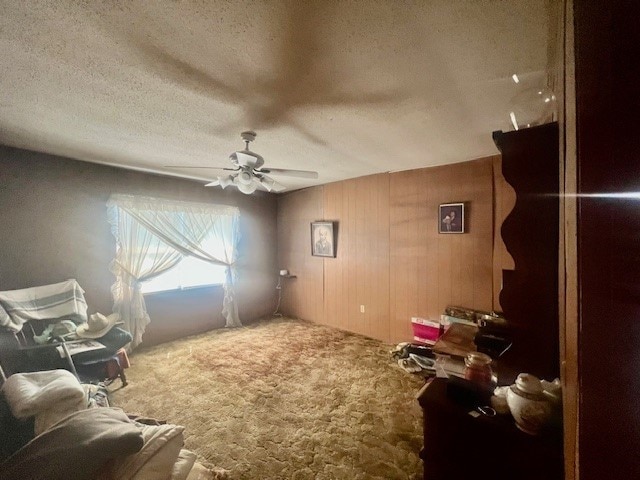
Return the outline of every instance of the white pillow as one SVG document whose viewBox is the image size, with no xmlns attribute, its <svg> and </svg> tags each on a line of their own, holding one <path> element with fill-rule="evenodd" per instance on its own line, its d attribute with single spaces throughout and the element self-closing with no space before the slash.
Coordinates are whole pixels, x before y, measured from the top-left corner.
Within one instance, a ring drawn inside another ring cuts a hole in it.
<svg viewBox="0 0 640 480">
<path fill-rule="evenodd" d="M 202 480 L 227 479 L 228 475 L 226 470 L 217 469 L 213 472 L 198 462 L 196 462 L 190 472 L 186 480 Z"/>
<path fill-rule="evenodd" d="M 122 480 L 150 480 L 169 479 L 184 443 L 183 433 L 184 427 L 170 424 L 160 425 L 145 425 L 137 423 L 143 434 L 144 444 L 141 450 L 135 454 L 124 458 L 114 464 L 113 477 Z"/>
<path fill-rule="evenodd" d="M 1 303 L 0 305 L 0 326 L 4 326 L 8 328 L 9 328 L 9 324 L 12 322 L 11 318 L 2 305 Z"/>
<path fill-rule="evenodd" d="M 171 477 L 171 480 L 186 480 L 195 463 L 196 459 L 196 454 L 186 449 L 182 449 L 179 454 L 178 458 L 174 465 Z"/>
</svg>

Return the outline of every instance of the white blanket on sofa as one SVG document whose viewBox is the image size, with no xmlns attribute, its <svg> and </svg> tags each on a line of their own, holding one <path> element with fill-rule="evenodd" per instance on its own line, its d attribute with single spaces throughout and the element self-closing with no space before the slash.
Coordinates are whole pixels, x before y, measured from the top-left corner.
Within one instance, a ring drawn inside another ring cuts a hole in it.
<svg viewBox="0 0 640 480">
<path fill-rule="evenodd" d="M 59 369 L 50 371 L 25 373 L 16 374 L 9 376 L 3 385 L 2 390 L 13 415 L 20 420 L 35 416 L 35 434 L 38 435 L 48 429 L 54 424 L 74 412 L 87 408 L 88 400 L 85 391 L 74 375 L 68 371 Z"/>
<path fill-rule="evenodd" d="M 34 415 L 36 439 L 47 436 L 52 430 L 59 429 L 70 419 L 87 409 L 88 401 L 85 391 L 74 375 L 65 370 L 52 370 L 42 372 L 22 373 L 11 375 L 2 386 L 2 390 L 11 411 L 16 418 L 24 419 Z M 94 478 L 114 480 L 210 480 L 213 473 L 195 462 L 196 455 L 184 449 L 183 426 L 167 424 L 157 425 L 135 424 L 143 440 L 142 447 L 136 453 L 112 458 Z M 19 466 L 23 468 L 29 462 L 23 459 Z M 91 422 L 91 413 L 87 412 L 86 420 Z M 99 440 L 101 436 L 97 431 L 94 436 Z M 93 410 L 104 411 L 100 406 Z M 0 479 L 4 479 L 1 470 Z M 108 430 L 105 434 L 114 432 Z M 84 478 L 78 473 L 78 478 Z"/>
</svg>

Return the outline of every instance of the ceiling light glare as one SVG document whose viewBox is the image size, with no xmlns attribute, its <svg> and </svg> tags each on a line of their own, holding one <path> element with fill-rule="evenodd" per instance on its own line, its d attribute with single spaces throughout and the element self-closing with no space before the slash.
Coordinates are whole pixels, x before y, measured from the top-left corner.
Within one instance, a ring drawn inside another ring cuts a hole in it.
<svg viewBox="0 0 640 480">
<path fill-rule="evenodd" d="M 520 81 L 517 75 L 518 74 L 514 74 L 513 73 L 512 78 L 514 82 L 514 83 L 518 84 Z"/>
<path fill-rule="evenodd" d="M 509 115 L 511 120 L 511 122 L 515 130 L 519 130 L 515 114 L 512 110 Z"/>
<path fill-rule="evenodd" d="M 573 194 L 575 195 L 568 194 L 565 196 L 572 196 L 584 198 L 598 198 L 632 200 L 640 200 L 640 192 L 610 192 L 608 193 L 603 193 L 581 194 Z"/>
</svg>

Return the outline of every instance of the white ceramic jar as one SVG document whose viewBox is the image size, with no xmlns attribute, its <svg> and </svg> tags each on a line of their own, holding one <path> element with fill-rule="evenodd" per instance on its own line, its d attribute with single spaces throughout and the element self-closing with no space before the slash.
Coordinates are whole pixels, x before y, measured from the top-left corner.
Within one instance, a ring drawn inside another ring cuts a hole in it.
<svg viewBox="0 0 640 480">
<path fill-rule="evenodd" d="M 549 421 L 553 407 L 544 393 L 540 380 L 533 375 L 525 373 L 520 373 L 517 378 L 515 384 L 511 385 L 507 391 L 507 402 L 511 413 L 515 420 L 517 428 L 529 434 L 535 435 L 539 433 L 540 429 Z"/>
</svg>

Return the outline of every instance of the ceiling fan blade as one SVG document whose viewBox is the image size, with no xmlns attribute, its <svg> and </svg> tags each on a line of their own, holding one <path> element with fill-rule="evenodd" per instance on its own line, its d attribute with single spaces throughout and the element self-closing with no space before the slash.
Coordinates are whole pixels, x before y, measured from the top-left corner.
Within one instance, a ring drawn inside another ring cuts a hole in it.
<svg viewBox="0 0 640 480">
<path fill-rule="evenodd" d="M 171 165 L 165 165 L 164 168 L 170 168 L 191 169 L 209 169 L 226 170 L 235 171 L 239 169 L 225 167 L 205 166 L 191 166 Z"/>
<path fill-rule="evenodd" d="M 286 190 L 286 187 L 267 175 L 262 175 L 259 181 L 262 187 L 263 187 L 269 192 L 273 191 L 278 192 Z"/>
<path fill-rule="evenodd" d="M 285 190 L 288 188 L 283 185 L 276 182 L 272 188 L 272 191 L 278 193 Z"/>
<path fill-rule="evenodd" d="M 288 169 L 268 168 L 264 168 L 256 171 L 264 173 L 297 177 L 303 178 L 318 179 L 318 173 L 314 171 L 308 171 Z"/>
<path fill-rule="evenodd" d="M 214 186 L 221 186 L 223 189 L 230 185 L 234 184 L 234 176 L 232 175 L 231 175 L 223 177 L 219 177 L 211 182 L 205 185 L 205 187 Z"/>
<path fill-rule="evenodd" d="M 252 168 L 258 168 L 264 164 L 263 158 L 259 155 L 252 152 L 242 151 L 236 151 L 231 156 L 232 162 L 235 160 L 239 166 L 248 166 Z"/>
</svg>

